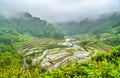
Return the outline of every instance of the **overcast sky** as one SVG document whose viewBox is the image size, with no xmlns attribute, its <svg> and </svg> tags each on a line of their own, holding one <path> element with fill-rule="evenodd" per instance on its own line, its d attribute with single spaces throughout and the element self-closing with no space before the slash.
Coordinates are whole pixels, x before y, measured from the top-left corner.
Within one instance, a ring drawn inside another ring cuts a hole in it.
<svg viewBox="0 0 120 78">
<path fill-rule="evenodd" d="M 89 17 L 97 16 L 101 14 L 115 12 L 120 10 L 120 0 L 0 0 L 0 13 L 1 13 L 7 16 L 12 14 L 13 16 L 15 12 L 23 11 L 26 12 L 26 11 L 31 13 L 34 16 L 41 17 L 39 18 L 44 19 L 50 22 L 61 22 L 68 21 L 79 20 L 84 18 Z"/>
</svg>

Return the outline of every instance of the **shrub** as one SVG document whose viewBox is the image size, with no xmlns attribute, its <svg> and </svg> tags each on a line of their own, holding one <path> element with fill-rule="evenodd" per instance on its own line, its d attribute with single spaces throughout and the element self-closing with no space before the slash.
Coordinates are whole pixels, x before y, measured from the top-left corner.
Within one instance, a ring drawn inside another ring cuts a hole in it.
<svg viewBox="0 0 120 78">
<path fill-rule="evenodd" d="M 103 61 L 105 56 L 105 54 L 103 53 L 98 53 L 94 58 L 93 56 L 93 60 L 96 60 L 98 62 L 99 61 Z"/>
<path fill-rule="evenodd" d="M 116 47 L 112 52 L 112 56 L 115 57 L 120 57 L 120 46 Z"/>
</svg>

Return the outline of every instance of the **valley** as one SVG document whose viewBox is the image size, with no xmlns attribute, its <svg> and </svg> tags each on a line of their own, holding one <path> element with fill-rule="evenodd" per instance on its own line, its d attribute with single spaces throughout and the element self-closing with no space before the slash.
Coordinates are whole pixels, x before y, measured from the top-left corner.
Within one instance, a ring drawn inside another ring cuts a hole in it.
<svg viewBox="0 0 120 78">
<path fill-rule="evenodd" d="M 120 22 L 120 15 L 119 13 L 115 13 L 109 16 L 106 16 L 105 18 L 101 16 L 98 20 L 95 20 L 85 19 L 79 22 L 71 22 L 59 23 L 53 24 L 41 19 L 37 17 L 32 16 L 30 13 L 26 12 L 24 13 L 20 13 L 20 14 L 19 18 L 13 17 L 8 19 L 3 16 L 0 16 L 0 77 L 3 78 L 75 78 L 102 78 L 119 78 L 120 76 Z"/>
</svg>

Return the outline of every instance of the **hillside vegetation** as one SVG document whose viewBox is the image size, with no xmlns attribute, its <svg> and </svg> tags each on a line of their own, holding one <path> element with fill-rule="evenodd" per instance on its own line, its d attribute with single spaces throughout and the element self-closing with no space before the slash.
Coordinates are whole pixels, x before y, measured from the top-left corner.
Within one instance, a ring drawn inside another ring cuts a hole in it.
<svg viewBox="0 0 120 78">
<path fill-rule="evenodd" d="M 95 43 L 93 44 L 89 44 L 92 45 L 96 45 L 97 42 L 98 44 L 102 45 L 102 44 L 99 43 L 103 43 L 103 45 L 105 44 L 112 46 L 116 46 L 120 45 L 120 14 L 118 13 L 113 13 L 115 14 L 110 14 L 106 15 L 108 14 L 103 15 L 97 19 L 96 20 L 92 20 L 88 18 L 85 19 L 79 22 L 72 22 L 62 23 L 58 23 L 58 27 L 64 31 L 67 35 L 73 36 L 77 39 L 81 41 L 81 44 L 82 42 L 84 46 L 84 44 Z"/>
<path fill-rule="evenodd" d="M 82 34 L 87 33 L 94 34 L 99 36 L 103 33 L 110 33 L 111 31 L 111 29 L 115 29 L 115 27 L 117 31 L 118 29 L 119 31 L 120 20 L 120 14 L 119 13 L 115 13 L 113 14 L 108 15 L 106 14 L 101 16 L 97 19 L 91 19 L 87 18 L 79 22 L 73 22 L 75 21 L 71 22 L 59 23 L 57 24 L 60 29 L 65 30 L 63 31 L 67 33 L 65 34 L 71 35 Z M 120 31 L 116 32 L 116 34 L 119 34 L 119 32 Z"/>
<path fill-rule="evenodd" d="M 27 13 L 23 13 L 18 16 L 20 17 L 14 17 L 6 19 L 5 17 L 1 16 L 0 17 L 0 52 L 10 51 L 10 52 L 14 51 L 15 53 L 18 48 L 19 47 L 26 44 L 30 43 L 31 39 L 29 38 L 33 37 L 36 38 L 34 37 L 39 38 L 48 38 L 63 39 L 64 35 L 63 33 L 52 24 L 47 23 L 46 21 L 40 20 L 40 18 L 34 17 L 28 13 L 26 12 Z"/>
<path fill-rule="evenodd" d="M 18 27 L 18 31 L 21 33 L 27 33 L 33 36 L 38 37 L 45 37 L 50 38 L 63 39 L 64 37 L 64 33 L 57 28 L 56 29 L 55 25 L 51 24 L 44 20 L 39 19 L 41 18 L 34 17 L 30 14 L 26 12 L 27 13 L 22 13 L 20 17 L 16 18 L 12 18 L 10 21 L 14 23 Z"/>
<path fill-rule="evenodd" d="M 94 20 L 86 19 L 80 22 L 59 23 L 57 27 L 56 27 L 52 24 L 40 19 L 41 18 L 34 17 L 30 14 L 26 12 L 27 13 L 22 13 L 17 17 L 12 17 L 8 19 L 2 16 L 0 16 L 0 78 L 120 78 L 120 14 L 116 13 L 111 15 L 105 15 L 101 16 L 98 20 Z M 63 37 L 65 36 L 63 32 L 65 32 L 65 34 L 69 37 Z"/>
</svg>

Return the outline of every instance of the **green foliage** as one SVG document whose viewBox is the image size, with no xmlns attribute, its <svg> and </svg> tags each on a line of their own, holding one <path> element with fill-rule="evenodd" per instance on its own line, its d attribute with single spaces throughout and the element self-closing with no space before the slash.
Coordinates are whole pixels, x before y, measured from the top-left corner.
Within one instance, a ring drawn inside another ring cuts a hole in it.
<svg viewBox="0 0 120 78">
<path fill-rule="evenodd" d="M 60 48 L 65 48 L 66 46 L 54 44 L 49 44 L 51 45 L 47 45 L 46 48 L 49 49 Z"/>
<path fill-rule="evenodd" d="M 115 57 L 120 57 L 120 46 L 117 47 L 113 50 L 112 55 Z"/>
<path fill-rule="evenodd" d="M 45 77 L 56 78 L 57 77 L 58 78 L 62 78 L 60 77 L 65 78 L 101 78 L 99 77 L 104 78 L 114 78 L 114 77 L 118 78 L 119 77 L 119 73 L 117 69 L 115 67 L 114 69 L 114 64 L 108 63 L 104 61 L 105 62 L 96 63 L 98 62 L 92 62 L 88 64 L 78 64 L 74 66 L 67 67 L 63 67 L 59 69 L 51 71 L 49 71 L 46 75 L 45 73 Z"/>
<path fill-rule="evenodd" d="M 106 42 L 104 43 L 114 46 L 116 46 L 120 45 L 120 37 L 119 36 L 117 37 L 109 38 L 103 41 Z"/>
<path fill-rule="evenodd" d="M 4 17 L 0 17 L 0 35 L 4 35 L 3 34 L 5 35 L 5 33 L 11 33 L 12 35 L 25 34 L 26 34 L 26 33 L 31 35 L 32 36 L 41 38 L 42 37 L 50 38 L 63 39 L 64 37 L 64 33 L 57 28 L 56 29 L 55 25 L 45 22 L 47 21 L 41 20 L 41 19 L 36 17 L 32 17 L 32 15 L 28 13 L 23 13 L 18 17 L 20 18 L 5 19 Z"/>
<path fill-rule="evenodd" d="M 105 57 L 105 54 L 101 53 L 99 53 L 92 59 L 94 59 L 98 62 L 99 61 L 103 61 Z"/>
<path fill-rule="evenodd" d="M 78 22 L 74 22 L 60 23 L 59 22 L 58 27 L 63 30 L 68 34 L 66 35 L 76 35 L 80 34 L 87 35 L 85 34 L 93 35 L 99 40 L 100 40 L 106 44 L 113 46 L 119 46 L 120 44 L 120 34 L 119 36 L 120 32 L 120 15 L 119 13 L 115 13 L 109 16 L 104 16 L 106 15 L 101 16 L 98 20 L 94 21 L 95 20 L 90 20 L 89 18 L 82 20 L 84 21 Z M 83 37 L 85 38 L 80 40 L 85 40 L 81 42 L 81 46 L 82 44 L 83 46 L 89 43 L 87 42 L 88 40 L 85 39 L 90 37 Z M 92 38 L 93 40 L 89 40 L 89 41 L 93 41 L 94 40 L 94 38 Z"/>
<path fill-rule="evenodd" d="M 99 34 L 106 33 L 111 33 L 111 29 L 116 29 L 114 30 L 117 32 L 115 33 L 119 33 L 119 29 L 117 29 L 114 28 L 119 28 L 120 22 L 120 14 L 118 13 L 116 13 L 109 16 L 106 16 L 104 15 L 99 18 L 100 19 L 93 21 L 95 20 L 89 20 L 91 19 L 87 18 L 79 22 L 72 22 L 62 23 L 58 23 L 58 27 L 63 30 L 65 31 L 63 32 L 65 32 L 69 35 L 83 34 L 88 33 L 96 35 L 98 37 L 101 35 Z"/>
<path fill-rule="evenodd" d="M 87 44 L 91 41 L 83 41 L 79 44 L 82 46 L 88 45 Z"/>
<path fill-rule="evenodd" d="M 61 39 L 65 36 L 64 35 L 61 31 L 54 27 L 54 25 L 50 24 L 49 24 L 45 21 L 41 20 L 38 18 L 33 17 L 29 14 L 24 14 L 26 15 L 18 19 L 13 19 L 9 21 L 3 18 L 0 18 L 0 78 L 119 78 L 120 76 L 120 46 L 116 47 L 113 51 L 108 53 L 108 52 L 102 53 L 104 52 L 99 53 L 94 57 L 93 57 L 92 61 L 91 61 L 87 63 L 80 63 L 82 64 L 77 63 L 62 67 L 58 69 L 45 72 L 44 71 L 39 65 L 35 67 L 30 66 L 32 67 L 30 69 L 26 70 L 22 67 L 23 61 L 22 62 L 23 57 L 17 53 L 18 47 L 19 47 L 26 44 L 27 43 L 29 43 L 30 38 L 25 38 L 23 37 L 26 33 L 36 37 L 51 37 L 59 39 Z M 96 35 L 98 39 L 101 39 L 101 35 L 103 38 L 103 34 L 100 33 L 108 32 L 110 34 L 115 35 L 116 33 L 117 37 L 114 36 L 113 38 L 105 38 L 109 43 L 106 44 L 115 45 L 119 45 L 119 36 L 118 38 L 119 32 L 119 18 L 115 16 L 112 16 L 113 19 L 107 18 L 108 19 L 106 22 L 106 18 L 98 21 L 95 23 L 88 21 L 88 19 L 85 20 L 77 24 L 70 24 L 68 25 L 72 25 L 71 29 L 70 34 L 80 33 L 84 33 L 88 32 L 94 34 Z M 102 41 L 96 41 L 96 38 L 91 38 L 92 36 L 89 37 L 87 36 L 83 38 L 84 40 L 85 41 L 81 41 L 81 45 L 85 46 L 87 45 L 94 46 L 107 47 L 103 45 Z M 48 49 L 59 48 L 63 48 L 67 46 L 62 46 L 54 44 L 51 45 L 45 46 L 44 49 L 46 48 Z M 80 24 L 82 24 L 80 31 L 76 31 L 76 28 L 78 29 Z M 72 54 L 73 52 L 73 50 L 71 49 L 67 51 Z M 30 63 L 32 59 L 30 59 L 26 61 L 29 63 Z M 113 32 L 111 32 L 111 30 L 113 27 Z M 90 38 L 91 39 L 89 41 L 88 38 Z M 75 28 L 74 26 L 78 26 Z M 89 26 L 91 27 L 93 28 L 89 28 Z M 90 30 L 94 30 L 92 31 L 90 32 Z"/>
<path fill-rule="evenodd" d="M 63 67 L 59 68 L 60 69 L 52 70 L 47 72 L 43 72 L 39 66 L 39 65 L 35 67 L 30 68 L 29 70 L 25 70 L 21 67 L 22 63 L 22 61 L 20 55 L 16 54 L 12 54 L 8 52 L 5 52 L 2 56 L 0 60 L 0 66 L 3 66 L 0 69 L 0 77 L 3 78 L 9 78 L 7 77 L 11 78 L 15 77 L 16 78 L 119 78 L 120 76 L 120 67 L 119 69 L 120 63 L 120 57 L 117 58 L 118 59 L 114 58 L 115 56 L 116 58 L 116 55 L 113 57 L 112 56 L 114 53 L 115 52 L 119 52 L 120 50 L 120 46 L 119 46 L 115 48 L 112 53 L 107 53 L 109 54 L 103 53 L 99 53 L 95 58 L 95 60 L 93 60 L 88 63 L 84 63 L 80 64 L 78 63 Z M 111 57 L 112 57 L 112 60 L 107 60 Z M 119 62 L 117 66 L 115 61 Z"/>
<path fill-rule="evenodd" d="M 20 33 L 25 34 L 23 33 L 27 33 L 35 37 L 39 37 L 39 38 L 43 37 L 50 38 L 63 39 L 64 37 L 64 33 L 63 33 L 52 24 L 50 24 L 45 21 L 40 19 L 41 18 L 34 17 L 30 14 L 26 12 L 27 13 L 23 13 L 23 14 L 24 15 L 19 18 L 15 18 L 9 21 L 13 22 L 12 23 L 16 24 L 16 25 L 18 29 L 17 29 Z"/>
<path fill-rule="evenodd" d="M 94 60 L 98 61 L 97 62 L 106 60 L 113 63 L 118 66 L 119 65 L 119 61 L 118 58 L 120 58 L 120 46 L 116 47 L 112 52 L 113 53 L 106 53 L 108 54 L 104 53 L 99 53 L 92 59 Z"/>
</svg>

